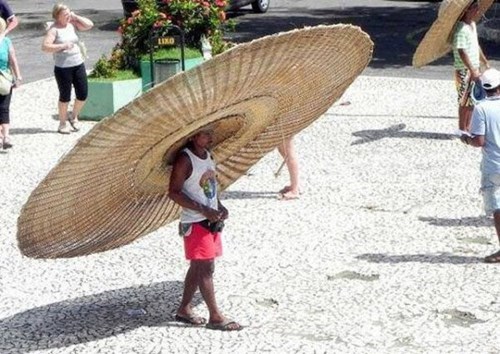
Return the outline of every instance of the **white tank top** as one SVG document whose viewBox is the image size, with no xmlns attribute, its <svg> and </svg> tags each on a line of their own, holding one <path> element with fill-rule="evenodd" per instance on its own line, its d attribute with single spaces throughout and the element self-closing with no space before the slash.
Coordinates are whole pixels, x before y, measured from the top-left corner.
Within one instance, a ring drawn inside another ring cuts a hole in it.
<svg viewBox="0 0 500 354">
<path fill-rule="evenodd" d="M 53 55 L 56 67 L 66 68 L 67 67 L 74 67 L 79 65 L 84 62 L 80 48 L 78 44 L 79 40 L 74 27 L 72 24 L 67 24 L 66 28 L 58 28 L 53 25 L 56 31 L 56 36 L 54 42 L 55 44 L 59 44 L 67 42 L 71 42 L 74 44 L 73 48 L 58 52 L 54 52 Z"/>
<path fill-rule="evenodd" d="M 192 167 L 192 173 L 186 180 L 183 185 L 182 192 L 191 199 L 201 204 L 209 207 L 213 209 L 218 209 L 217 186 L 215 167 L 215 163 L 212 159 L 208 151 L 206 159 L 202 159 L 198 157 L 187 148 L 181 150 L 188 155 L 191 161 Z M 187 208 L 183 208 L 182 210 L 180 219 L 181 223 L 192 223 L 201 221 L 207 218 L 204 215 L 194 210 Z"/>
</svg>

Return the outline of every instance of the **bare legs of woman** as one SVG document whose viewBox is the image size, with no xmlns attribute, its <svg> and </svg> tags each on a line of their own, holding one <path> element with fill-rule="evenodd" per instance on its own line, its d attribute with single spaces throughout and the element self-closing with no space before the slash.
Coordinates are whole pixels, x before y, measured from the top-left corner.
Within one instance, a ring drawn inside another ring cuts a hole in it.
<svg viewBox="0 0 500 354">
<path fill-rule="evenodd" d="M 290 185 L 285 186 L 279 193 L 279 197 L 284 200 L 297 199 L 300 193 L 299 186 L 299 170 L 297 158 L 293 142 L 293 136 L 284 141 L 282 145 L 278 146 L 278 150 L 281 155 L 285 161 L 289 173 L 290 179 Z"/>
<path fill-rule="evenodd" d="M 242 326 L 236 322 L 226 319 L 219 310 L 216 303 L 213 280 L 214 266 L 214 260 L 192 260 L 185 279 L 183 296 L 176 315 L 176 320 L 194 325 L 203 325 L 207 322 L 204 318 L 197 316 L 193 313 L 191 304 L 195 293 L 199 287 L 203 298 L 208 308 L 209 314 L 209 319 L 207 324 L 207 328 L 229 331 L 238 330 L 242 329 Z"/>
<path fill-rule="evenodd" d="M 72 117 L 70 117 L 68 112 L 69 102 L 63 102 L 59 101 L 58 104 L 59 121 L 60 121 L 59 125 L 58 132 L 62 134 L 69 134 L 70 130 L 67 124 L 68 121 L 74 131 L 79 131 L 78 125 L 79 119 L 79 115 L 86 101 L 83 101 L 76 99 L 74 103 Z"/>
<path fill-rule="evenodd" d="M 78 128 L 79 119 L 79 115 L 82 109 L 85 104 L 85 101 L 83 101 L 76 99 L 74 104 L 73 109 L 72 118 L 70 119 L 70 123 L 73 129 L 76 131 L 80 128 Z"/>
<path fill-rule="evenodd" d="M 62 134 L 69 134 L 70 130 L 68 126 L 67 127 L 68 114 L 68 110 L 69 102 L 63 102 L 59 101 L 58 104 L 59 123 L 58 132 Z"/>
<path fill-rule="evenodd" d="M 0 148 L 7 149 L 12 148 L 13 145 L 12 144 L 10 138 L 9 130 L 10 128 L 10 124 L 1 124 L 0 141 Z"/>
</svg>

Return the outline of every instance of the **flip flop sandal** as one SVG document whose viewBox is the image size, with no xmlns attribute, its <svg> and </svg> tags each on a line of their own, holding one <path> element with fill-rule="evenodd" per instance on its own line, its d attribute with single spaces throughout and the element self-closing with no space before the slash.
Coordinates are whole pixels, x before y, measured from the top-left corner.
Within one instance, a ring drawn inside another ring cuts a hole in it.
<svg viewBox="0 0 500 354">
<path fill-rule="evenodd" d="M 13 147 L 13 144 L 11 142 L 9 137 L 4 137 L 3 140 L 3 149 L 5 150 Z"/>
<path fill-rule="evenodd" d="M 217 330 L 224 331 L 239 331 L 243 329 L 243 326 L 236 322 L 231 320 L 227 320 L 221 323 L 207 323 L 206 326 L 207 329 Z M 231 327 L 235 325 L 237 326 L 235 327 Z"/>
<path fill-rule="evenodd" d="M 188 317 L 181 316 L 177 314 L 175 316 L 175 321 L 184 323 L 189 324 L 195 326 L 201 326 L 206 324 L 207 320 L 204 318 L 200 316 L 194 315 L 192 315 Z"/>
<path fill-rule="evenodd" d="M 75 132 L 79 131 L 78 123 L 80 123 L 77 120 L 73 119 L 68 119 L 68 121 L 70 125 Z"/>
</svg>

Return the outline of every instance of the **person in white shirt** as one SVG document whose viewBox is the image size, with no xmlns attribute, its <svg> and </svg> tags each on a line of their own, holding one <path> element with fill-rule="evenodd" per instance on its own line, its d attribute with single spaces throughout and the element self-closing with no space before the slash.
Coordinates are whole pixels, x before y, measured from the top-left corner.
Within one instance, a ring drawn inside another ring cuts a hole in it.
<svg viewBox="0 0 500 354">
<path fill-rule="evenodd" d="M 183 208 L 180 219 L 179 232 L 183 238 L 186 259 L 190 261 L 190 266 L 185 279 L 183 296 L 175 317 L 177 321 L 197 326 L 204 325 L 210 329 L 229 331 L 241 330 L 243 327 L 237 322 L 227 319 L 221 312 L 216 303 L 213 280 L 215 258 L 222 255 L 221 233 L 224 221 L 228 216 L 228 210 L 223 206 L 218 197 L 215 164 L 208 149 L 213 141 L 212 136 L 213 132 L 209 129 L 200 131 L 190 138 L 188 143 L 179 153 L 174 162 L 170 179 L 169 192 L 169 197 Z M 198 287 L 208 308 L 209 316 L 208 320 L 193 313 L 191 302 Z"/>
</svg>

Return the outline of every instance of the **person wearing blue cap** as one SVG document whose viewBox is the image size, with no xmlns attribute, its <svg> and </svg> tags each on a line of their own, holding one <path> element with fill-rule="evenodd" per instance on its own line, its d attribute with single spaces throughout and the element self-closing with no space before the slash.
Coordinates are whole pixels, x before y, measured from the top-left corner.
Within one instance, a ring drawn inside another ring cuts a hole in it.
<svg viewBox="0 0 500 354">
<path fill-rule="evenodd" d="M 481 190 L 483 195 L 485 211 L 487 215 L 493 215 L 497 236 L 500 243 L 500 71 L 493 69 L 487 69 L 480 78 L 482 87 L 485 89 L 487 97 L 476 105 L 473 110 L 470 134 L 462 136 L 462 141 L 467 144 L 482 148 L 481 177 Z M 484 258 L 486 263 L 500 263 L 500 250 Z"/>
</svg>

